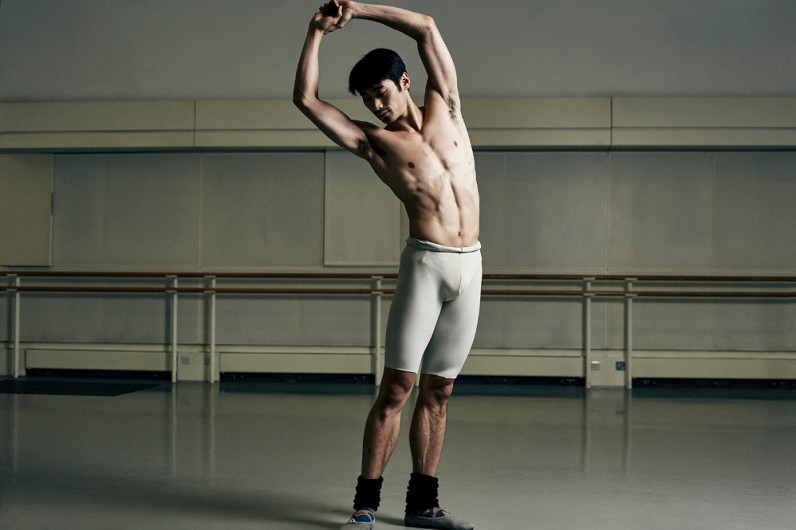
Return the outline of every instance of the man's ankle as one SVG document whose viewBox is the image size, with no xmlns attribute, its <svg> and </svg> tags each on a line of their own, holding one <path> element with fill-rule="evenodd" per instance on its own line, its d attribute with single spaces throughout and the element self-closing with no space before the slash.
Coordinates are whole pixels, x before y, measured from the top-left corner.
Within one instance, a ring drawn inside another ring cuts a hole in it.
<svg viewBox="0 0 796 530">
<path fill-rule="evenodd" d="M 356 492 L 354 502 L 354 510 L 368 509 L 374 512 L 378 510 L 380 503 L 380 495 L 383 482 L 383 477 L 372 479 L 367 479 L 359 476 L 357 480 Z"/>
<path fill-rule="evenodd" d="M 406 501 L 406 514 L 418 514 L 428 509 L 437 507 L 439 506 L 438 495 L 438 478 L 418 473 L 412 473 L 407 490 Z"/>
</svg>

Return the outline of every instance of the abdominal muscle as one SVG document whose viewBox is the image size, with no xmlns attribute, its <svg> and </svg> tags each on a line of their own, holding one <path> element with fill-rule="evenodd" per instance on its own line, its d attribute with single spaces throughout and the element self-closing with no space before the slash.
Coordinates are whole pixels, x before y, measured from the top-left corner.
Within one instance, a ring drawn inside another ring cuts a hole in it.
<svg viewBox="0 0 796 530">
<path fill-rule="evenodd" d="M 409 219 L 410 236 L 446 246 L 458 248 L 471 246 L 477 243 L 479 235 L 479 200 L 473 177 L 472 189 L 458 189 L 448 178 L 441 188 L 436 188 L 436 194 L 416 192 L 402 199 Z"/>
<path fill-rule="evenodd" d="M 477 233 L 473 236 L 472 231 L 461 230 L 456 227 L 448 226 L 434 222 L 430 223 L 423 220 L 419 220 L 413 224 L 410 220 L 410 236 L 419 239 L 428 241 L 449 247 L 458 248 L 468 247 L 477 243 L 478 239 Z"/>
</svg>

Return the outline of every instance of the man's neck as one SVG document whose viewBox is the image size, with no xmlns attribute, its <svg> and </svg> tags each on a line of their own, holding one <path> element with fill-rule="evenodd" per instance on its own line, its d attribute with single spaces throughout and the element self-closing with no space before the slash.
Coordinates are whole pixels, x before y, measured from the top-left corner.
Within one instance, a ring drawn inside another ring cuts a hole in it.
<svg viewBox="0 0 796 530">
<path fill-rule="evenodd" d="M 409 100 L 406 111 L 404 114 L 394 121 L 385 126 L 385 130 L 393 132 L 404 131 L 420 132 L 422 130 L 424 119 L 424 109 L 418 107 L 410 98 Z"/>
</svg>

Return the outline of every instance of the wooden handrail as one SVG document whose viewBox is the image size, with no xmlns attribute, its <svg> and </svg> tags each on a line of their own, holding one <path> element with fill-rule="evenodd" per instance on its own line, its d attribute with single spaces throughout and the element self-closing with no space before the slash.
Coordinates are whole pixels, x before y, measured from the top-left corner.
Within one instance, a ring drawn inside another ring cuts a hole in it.
<svg viewBox="0 0 796 530">
<path fill-rule="evenodd" d="M 575 290 L 565 291 L 543 290 L 482 290 L 482 295 L 505 296 L 583 296 L 606 297 L 623 297 L 627 296 L 640 297 L 655 297 L 686 298 L 690 297 L 715 298 L 796 298 L 796 291 L 776 292 L 768 291 L 640 291 L 636 290 L 628 291 L 622 290 L 613 291 Z"/>
<path fill-rule="evenodd" d="M 294 279 L 298 280 L 313 279 L 366 279 L 376 277 L 395 280 L 397 273 L 353 273 L 279 272 L 254 273 L 240 272 L 133 272 L 126 271 L 116 272 L 100 271 L 96 272 L 82 271 L 28 271 L 0 270 L 0 276 L 64 278 L 181 278 L 201 279 L 209 277 L 235 279 Z M 796 283 L 796 276 L 698 275 L 644 275 L 626 274 L 622 275 L 612 274 L 518 274 L 488 273 L 483 275 L 483 280 L 505 280 L 528 281 L 536 280 L 555 281 L 581 281 L 585 280 L 604 281 L 622 281 L 629 280 L 647 282 L 663 281 L 668 282 L 695 282 L 786 283 Z"/>
<path fill-rule="evenodd" d="M 0 275 L 25 277 L 70 278 L 140 278 L 144 279 L 151 278 L 179 278 L 202 279 L 210 277 L 221 278 L 256 279 L 368 279 L 373 277 L 396 278 L 398 274 L 392 273 L 383 274 L 379 273 L 262 273 L 226 272 L 187 272 L 183 273 L 165 272 L 106 272 L 71 271 L 63 272 L 39 271 L 0 271 Z"/>
<path fill-rule="evenodd" d="M 209 296 L 211 316 L 208 325 L 210 330 L 215 330 L 215 304 L 217 295 L 351 296 L 369 297 L 371 306 L 371 337 L 378 337 L 381 329 L 380 320 L 372 315 L 381 315 L 382 296 L 395 293 L 393 288 L 382 288 L 382 279 L 395 279 L 397 274 L 363 273 L 208 273 L 106 272 L 0 271 L 0 293 L 8 293 L 8 299 L 13 301 L 12 329 L 13 373 L 18 378 L 21 355 L 20 326 L 20 297 L 25 293 L 73 293 L 78 296 L 93 293 L 139 295 L 164 295 L 172 300 L 167 306 L 170 316 L 170 346 L 172 382 L 177 382 L 179 344 L 177 334 L 179 295 Z M 583 308 L 584 366 L 588 366 L 591 358 L 591 303 L 594 298 L 622 298 L 625 308 L 625 329 L 627 344 L 625 353 L 627 389 L 632 386 L 632 301 L 640 299 L 687 299 L 746 300 L 753 299 L 796 300 L 796 276 L 720 276 L 497 274 L 484 274 L 484 280 L 499 283 L 485 286 L 482 296 L 500 298 L 568 298 L 581 301 Z M 210 331 L 209 342 L 211 383 L 217 381 L 221 369 L 214 331 Z M 372 338 L 374 366 L 378 366 L 380 343 Z M 522 282 L 550 282 L 543 287 L 530 283 L 523 288 Z M 584 373 L 587 388 L 590 384 L 591 372 L 587 369 Z M 232 280 L 219 287 L 218 280 Z M 23 278 L 33 279 L 30 286 Z M 253 285 L 245 280 L 261 281 Z M 378 381 L 379 371 L 373 368 Z"/>
<path fill-rule="evenodd" d="M 633 282 L 633 289 L 600 290 L 590 289 L 482 289 L 482 295 L 513 297 L 517 296 L 600 297 L 706 298 L 796 298 L 796 290 L 779 291 L 655 290 L 638 290 L 638 282 L 753 283 L 796 283 L 796 276 L 757 276 L 619 275 L 493 274 L 486 274 L 482 277 L 487 281 L 584 281 Z M 169 286 L 96 286 L 0 285 L 0 292 L 157 294 L 162 293 L 210 294 L 350 295 L 394 294 L 394 289 L 354 288 L 219 287 Z M 5 277 L 62 278 L 162 279 L 166 280 L 195 279 L 306 280 L 360 280 L 377 278 L 394 279 L 397 274 L 361 273 L 288 273 L 284 272 L 264 273 L 223 272 L 219 273 L 109 272 L 0 271 Z"/>
<path fill-rule="evenodd" d="M 702 282 L 706 283 L 717 282 L 768 283 L 796 283 L 796 276 L 742 276 L 720 275 L 715 276 L 707 275 L 636 275 L 632 274 L 620 275 L 611 274 L 607 275 L 563 275 L 541 274 L 485 274 L 482 278 L 493 280 L 560 280 L 581 281 L 585 280 L 604 281 L 624 281 L 628 280 L 650 282 L 660 281 L 671 282 Z"/>
<path fill-rule="evenodd" d="M 0 286 L 0 291 L 20 292 L 59 293 L 153 294 L 172 293 L 199 294 L 272 294 L 311 295 L 354 295 L 393 294 L 395 289 L 345 288 L 244 288 L 222 287 L 131 287 L 127 286 L 113 287 L 75 286 L 40 286 Z M 613 291 L 595 290 L 539 290 L 517 289 L 482 289 L 482 296 L 529 296 L 533 297 L 544 296 L 577 297 L 587 296 L 600 297 L 622 297 L 626 296 L 641 297 L 676 298 L 796 298 L 796 291 L 661 291 L 617 290 Z"/>
<path fill-rule="evenodd" d="M 0 286 L 0 291 L 41 292 L 98 293 L 123 293 L 127 294 L 176 293 L 199 294 L 208 293 L 231 294 L 357 294 L 366 295 L 374 293 L 393 293 L 393 290 L 352 289 L 316 288 L 301 289 L 297 288 L 257 288 L 191 287 L 131 287 L 127 286 L 115 287 L 67 286 Z"/>
</svg>

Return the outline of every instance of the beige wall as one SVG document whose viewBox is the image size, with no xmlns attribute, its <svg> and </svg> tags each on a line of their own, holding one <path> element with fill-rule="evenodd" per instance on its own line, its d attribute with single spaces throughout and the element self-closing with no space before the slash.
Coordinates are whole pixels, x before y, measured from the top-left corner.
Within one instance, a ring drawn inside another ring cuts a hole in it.
<svg viewBox="0 0 796 530">
<path fill-rule="evenodd" d="M 608 1 L 578 0 L 555 1 L 498 0 L 485 3 L 481 0 L 387 0 L 391 4 L 423 11 L 434 16 L 457 64 L 463 96 L 474 97 L 691 96 L 793 96 L 796 85 L 796 6 L 789 0 L 612 0 Z M 309 20 L 320 3 L 315 0 L 236 0 L 231 4 L 214 0 L 139 0 L 132 9 L 129 0 L 3 0 L 0 12 L 0 101 L 53 101 L 290 98 L 296 64 Z M 345 97 L 348 72 L 356 59 L 375 47 L 392 47 L 404 56 L 414 87 L 424 87 L 425 77 L 412 40 L 372 22 L 356 21 L 323 41 L 321 61 L 322 94 L 326 97 Z"/>
<path fill-rule="evenodd" d="M 15 196 L 14 210 L 51 229 L 53 235 L 11 227 L 5 250 L 50 249 L 51 270 L 215 272 L 224 271 L 394 271 L 407 227 L 399 204 L 362 161 L 335 148 L 285 100 L 226 100 L 216 101 L 36 103 L 0 104 L 0 147 L 6 197 Z M 464 101 L 482 195 L 482 239 L 487 272 L 602 274 L 794 275 L 796 245 L 792 204 L 796 198 L 796 116 L 793 98 L 613 98 L 478 99 Z M 641 299 L 634 304 L 633 341 L 636 376 L 796 377 L 794 306 L 788 301 L 672 301 Z M 369 352 L 374 349 L 369 298 L 289 297 L 221 297 L 215 313 L 221 370 L 312 371 L 372 371 Z M 21 308 L 21 356 L 26 366 L 170 369 L 171 305 L 164 298 L 138 295 L 60 295 L 24 293 Z M 474 374 L 584 376 L 583 300 L 486 298 L 473 356 L 465 371 Z M 180 377 L 206 378 L 209 310 L 205 296 L 181 296 L 177 328 Z M 626 347 L 624 306 L 614 299 L 596 299 L 591 306 L 591 349 L 611 367 Z M 0 308 L 0 340 L 12 343 L 14 297 L 7 294 Z M 356 117 L 362 106 L 352 99 L 335 102 Z M 26 177 L 29 163 L 39 168 L 35 179 Z M 615 371 L 605 381 L 622 380 Z M 387 304 L 381 310 L 383 328 Z"/>
<path fill-rule="evenodd" d="M 19 266 L 49 266 L 51 262 L 51 209 L 53 170 L 53 157 L 49 154 L 0 156 L 0 228 L 0 263 Z"/>
<path fill-rule="evenodd" d="M 217 272 L 224 271 L 394 271 L 405 230 L 399 204 L 361 162 L 345 152 L 54 154 L 52 270 Z M 796 153 L 785 151 L 489 151 L 475 153 L 482 198 L 482 239 L 486 272 L 602 274 L 795 274 L 796 237 L 792 204 L 796 203 Z M 750 358 L 796 351 L 796 307 L 788 301 L 702 301 L 642 300 L 635 302 L 634 347 L 638 352 L 680 352 L 684 356 L 743 351 Z M 370 344 L 368 298 L 227 297 L 219 300 L 217 342 L 230 350 L 280 349 L 366 351 Z M 38 346 L 104 344 L 137 348 L 169 343 L 168 302 L 160 297 L 24 294 L 21 340 Z M 532 375 L 548 368 L 528 366 L 528 358 L 572 355 L 583 350 L 582 303 L 579 299 L 485 299 L 476 346 L 479 364 L 498 356 L 488 369 Z M 599 299 L 593 303 L 592 346 L 596 351 L 621 352 L 624 346 L 622 301 Z M 207 341 L 205 298 L 186 296 L 180 302 L 179 336 L 182 347 L 199 348 Z M 9 322 L 11 304 L 7 298 L 0 308 L 0 320 Z M 0 328 L 0 340 L 10 341 L 9 325 Z M 300 362 L 279 369 L 312 370 Z"/>
<path fill-rule="evenodd" d="M 282 3 L 242 0 L 231 9 L 224 2 L 161 0 L 131 11 L 127 0 L 3 0 L 0 17 L 0 265 L 37 265 L 59 270 L 392 270 L 406 232 L 400 206 L 359 160 L 335 150 L 288 102 L 304 30 L 317 2 Z M 474 145 L 482 191 L 485 262 L 489 271 L 603 273 L 794 274 L 794 150 L 796 146 L 796 11 L 788 2 L 622 0 L 598 3 L 587 0 L 542 3 L 512 0 L 498 2 L 401 0 L 400 5 L 433 14 L 456 61 L 463 96 L 465 113 Z M 793 303 L 644 302 L 636 303 L 637 349 L 691 357 L 723 355 L 718 369 L 700 367 L 695 373 L 726 373 L 727 356 L 794 356 Z M 22 346 L 110 350 L 83 354 L 89 365 L 126 346 L 147 359 L 169 339 L 168 303 L 148 297 L 26 295 L 22 307 Z M 544 374 L 578 373 L 582 347 L 580 301 L 485 300 L 474 371 Z M 318 350 L 338 345 L 345 352 L 368 348 L 367 301 L 231 298 L 218 303 L 219 341 L 244 350 L 267 347 Z M 424 75 L 413 42 L 376 24 L 358 22 L 324 40 L 321 57 L 322 94 L 328 98 L 344 98 L 347 72 L 356 58 L 377 45 L 395 48 L 404 56 L 415 87 L 423 87 Z M 624 345 L 622 303 L 597 299 L 593 305 L 594 347 L 613 353 Z M 180 302 L 179 337 L 189 346 L 207 341 L 205 299 L 189 296 Z M 0 295 L 0 342 L 12 339 L 12 296 Z M 650 373 L 689 373 L 662 353 Z M 751 370 L 743 363 L 732 374 L 777 374 L 778 363 Z M 363 117 L 356 98 L 334 101 L 352 116 Z M 249 364 L 288 369 L 295 350 L 274 361 Z M 298 366 L 313 369 L 316 357 Z"/>
<path fill-rule="evenodd" d="M 319 269 L 329 266 L 361 267 L 394 267 L 406 232 L 399 203 L 360 160 L 339 150 L 324 153 L 222 153 L 56 154 L 54 158 L 52 268 L 58 270 L 249 271 Z M 491 271 L 605 273 L 738 273 L 793 273 L 796 254 L 792 204 L 796 201 L 796 152 L 718 151 L 692 152 L 486 151 L 475 154 L 483 205 L 482 230 L 486 268 Z M 39 210 L 49 216 L 50 204 L 32 200 L 27 209 L 23 195 L 14 203 L 22 210 Z M 19 236 L 29 228 L 9 225 L 5 228 Z M 24 154 L 0 158 L 16 160 Z M 9 192 L 26 187 L 8 186 Z"/>
</svg>

